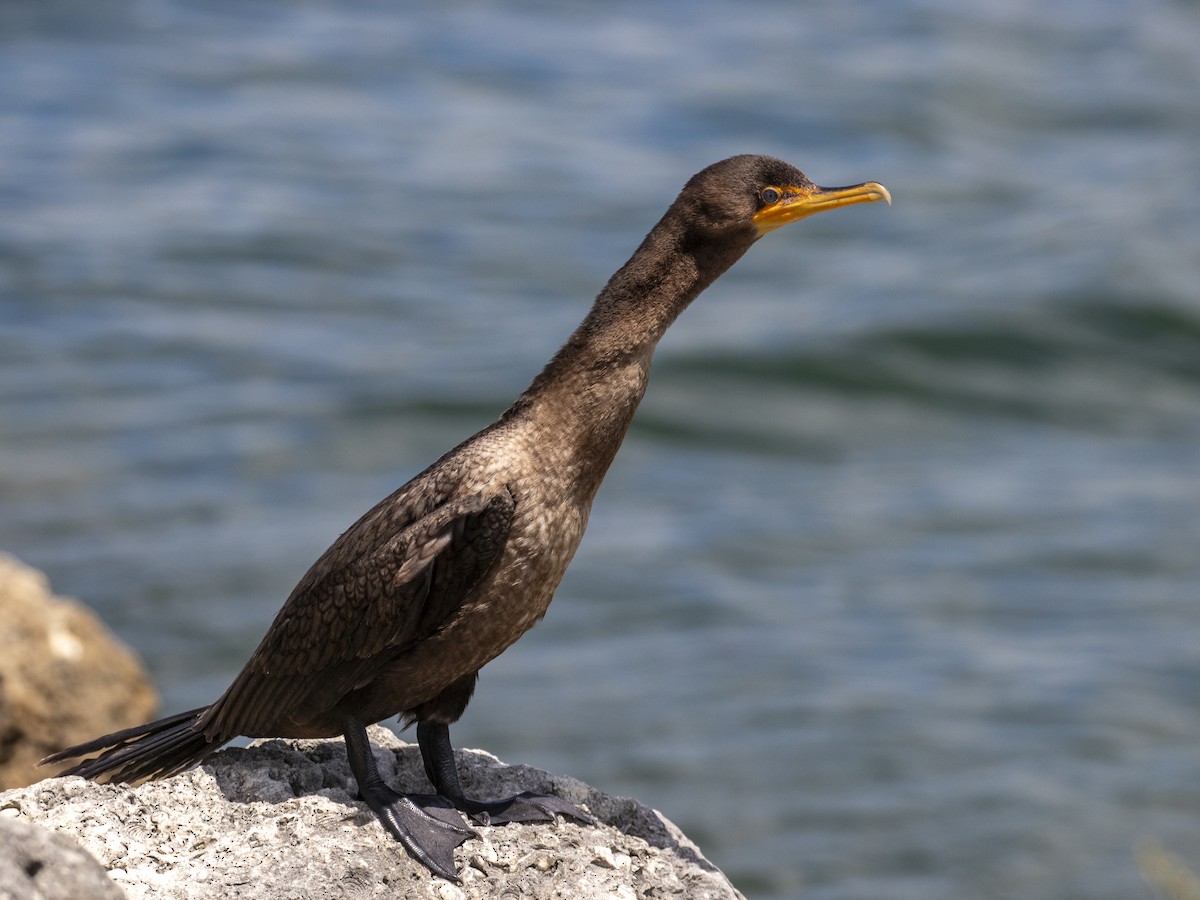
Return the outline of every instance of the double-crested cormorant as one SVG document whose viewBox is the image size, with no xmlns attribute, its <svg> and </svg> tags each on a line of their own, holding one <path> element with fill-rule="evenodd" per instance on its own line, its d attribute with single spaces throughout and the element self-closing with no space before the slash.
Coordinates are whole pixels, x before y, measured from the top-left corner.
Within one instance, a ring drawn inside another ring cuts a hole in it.
<svg viewBox="0 0 1200 900">
<path fill-rule="evenodd" d="M 64 773 L 123 783 L 168 777 L 200 762 L 235 736 L 317 738 L 344 735 L 350 764 L 363 798 L 390 833 L 433 873 L 456 881 L 453 849 L 474 835 L 457 810 L 485 823 L 548 820 L 559 814 L 590 821 L 588 814 L 557 798 L 526 793 L 490 803 L 467 798 L 461 789 L 448 731 L 465 710 L 481 667 L 506 649 L 542 617 L 583 534 L 592 499 L 615 454 L 647 385 L 652 354 L 661 336 L 683 309 L 769 230 L 828 209 L 891 198 L 884 187 L 874 182 L 833 189 L 818 187 L 797 169 L 772 157 L 741 155 L 716 163 L 696 174 L 625 265 L 613 275 L 576 331 L 516 402 L 494 423 L 453 449 L 361 517 L 318 559 L 292 592 L 243 670 L 216 703 L 65 749 L 44 762 L 94 755 Z M 417 726 L 418 742 L 435 795 L 402 795 L 383 783 L 377 771 L 365 726 L 396 715 Z"/>
</svg>

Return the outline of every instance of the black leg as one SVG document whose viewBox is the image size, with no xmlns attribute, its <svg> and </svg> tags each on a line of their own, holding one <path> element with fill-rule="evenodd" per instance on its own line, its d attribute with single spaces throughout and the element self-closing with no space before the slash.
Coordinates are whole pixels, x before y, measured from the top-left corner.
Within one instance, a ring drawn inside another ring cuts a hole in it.
<svg viewBox="0 0 1200 900">
<path fill-rule="evenodd" d="M 344 732 L 350 766 L 357 781 L 362 798 L 375 813 L 383 825 L 408 851 L 411 855 L 434 874 L 451 881 L 458 881 L 453 855 L 454 849 L 469 839 L 478 837 L 477 832 L 465 826 L 454 809 L 440 804 L 433 797 L 400 794 L 384 783 L 379 775 L 365 728 L 361 723 L 351 721 L 346 723 Z"/>
<path fill-rule="evenodd" d="M 478 801 L 466 797 L 462 789 L 450 741 L 448 725 L 429 722 L 418 722 L 417 736 L 427 774 L 439 795 L 446 798 L 458 809 L 470 815 L 481 824 L 502 824 L 510 822 L 539 822 L 552 821 L 557 814 L 593 825 L 597 821 L 586 812 L 558 797 L 524 792 L 508 798 L 494 801 Z"/>
</svg>

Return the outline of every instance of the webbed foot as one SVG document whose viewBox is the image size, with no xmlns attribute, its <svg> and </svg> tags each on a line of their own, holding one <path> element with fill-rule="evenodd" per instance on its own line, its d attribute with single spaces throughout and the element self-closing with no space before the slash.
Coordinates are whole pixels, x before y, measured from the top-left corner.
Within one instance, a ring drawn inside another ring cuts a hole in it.
<svg viewBox="0 0 1200 900">
<path fill-rule="evenodd" d="M 553 821 L 556 816 L 563 816 L 587 824 L 597 824 L 597 820 L 591 815 L 559 797 L 529 792 L 523 792 L 509 798 L 493 801 L 478 801 L 466 797 L 448 798 L 452 804 L 481 825 L 494 825 L 515 822 L 542 822 Z"/>
<path fill-rule="evenodd" d="M 395 791 L 379 781 L 367 789 L 359 787 L 364 800 L 395 839 L 399 841 L 414 858 L 434 874 L 454 882 L 459 882 L 453 851 L 467 840 L 480 837 L 478 832 L 464 824 L 458 810 L 444 798 L 434 795 L 406 795 Z"/>
<path fill-rule="evenodd" d="M 435 875 L 454 882 L 459 881 L 454 860 L 454 850 L 469 839 L 478 838 L 478 833 L 464 823 L 457 809 L 448 799 L 437 795 L 401 794 L 385 784 L 380 778 L 364 725 L 348 720 L 344 731 L 350 767 L 357 781 L 361 796 L 383 825 L 406 849 L 413 857 Z"/>
<path fill-rule="evenodd" d="M 556 816 L 563 816 L 588 824 L 596 824 L 597 820 L 591 815 L 559 797 L 525 791 L 509 798 L 492 801 L 482 801 L 469 798 L 463 793 L 449 737 L 448 725 L 420 721 L 417 728 L 417 735 L 427 774 L 440 796 L 482 825 L 516 822 L 552 822 Z"/>
</svg>

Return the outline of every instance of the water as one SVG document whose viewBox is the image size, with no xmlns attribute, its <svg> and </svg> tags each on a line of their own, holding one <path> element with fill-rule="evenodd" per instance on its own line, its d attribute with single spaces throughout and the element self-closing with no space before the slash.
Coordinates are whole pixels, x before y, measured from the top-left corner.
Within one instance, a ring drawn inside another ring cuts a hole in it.
<svg viewBox="0 0 1200 900">
<path fill-rule="evenodd" d="M 533 376 L 692 171 L 733 152 L 774 152 L 830 185 L 877 178 L 894 192 L 894 207 L 858 206 L 772 234 L 689 310 L 664 341 L 646 402 L 597 502 L 588 536 L 545 622 L 488 668 L 455 740 L 638 797 L 671 815 L 750 898 L 1149 898 L 1133 856 L 1140 842 L 1158 844 L 1200 869 L 1200 221 L 1193 186 L 1200 182 L 1200 7 L 1187 2 L 909 2 L 797 7 L 777 1 L 486 5 L 25 1 L 0 7 L 0 545 L 49 573 L 57 591 L 84 599 L 145 657 L 171 711 L 210 701 L 231 678 L 304 568 L 356 516 L 448 446 L 490 421 Z"/>
</svg>

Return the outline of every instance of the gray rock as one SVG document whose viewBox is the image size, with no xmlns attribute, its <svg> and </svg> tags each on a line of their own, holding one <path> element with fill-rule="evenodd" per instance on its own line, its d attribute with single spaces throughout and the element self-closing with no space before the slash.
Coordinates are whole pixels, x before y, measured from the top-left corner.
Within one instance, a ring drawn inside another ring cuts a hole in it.
<svg viewBox="0 0 1200 900">
<path fill-rule="evenodd" d="M 130 898 L 308 898 L 408 897 L 459 900 L 470 898 L 604 898 L 608 900 L 735 900 L 742 897 L 670 821 L 637 801 L 605 795 L 576 780 L 521 766 L 506 766 L 481 751 L 458 752 L 465 790 L 480 797 L 503 797 L 525 790 L 557 794 L 587 809 L 602 822 L 597 827 L 562 821 L 536 825 L 477 826 L 481 839 L 467 842 L 456 853 L 461 886 L 434 877 L 410 858 L 359 800 L 341 741 L 271 740 L 218 753 L 208 764 L 167 780 L 135 787 L 94 784 L 75 777 L 56 779 L 0 794 L 0 813 L 74 837 L 102 864 Z M 402 791 L 428 791 L 418 749 L 378 726 L 370 730 L 382 776 Z"/>
<path fill-rule="evenodd" d="M 41 758 L 74 743 L 146 721 L 155 715 L 158 700 L 138 659 L 92 613 L 76 601 L 52 596 L 44 574 L 0 553 L 0 789 L 24 786 L 52 773 L 36 765 Z"/>
<path fill-rule="evenodd" d="M 124 895 L 96 860 L 83 850 L 76 841 L 39 827 L 7 817 L 0 817 L 0 900 L 119 900 Z"/>
</svg>

